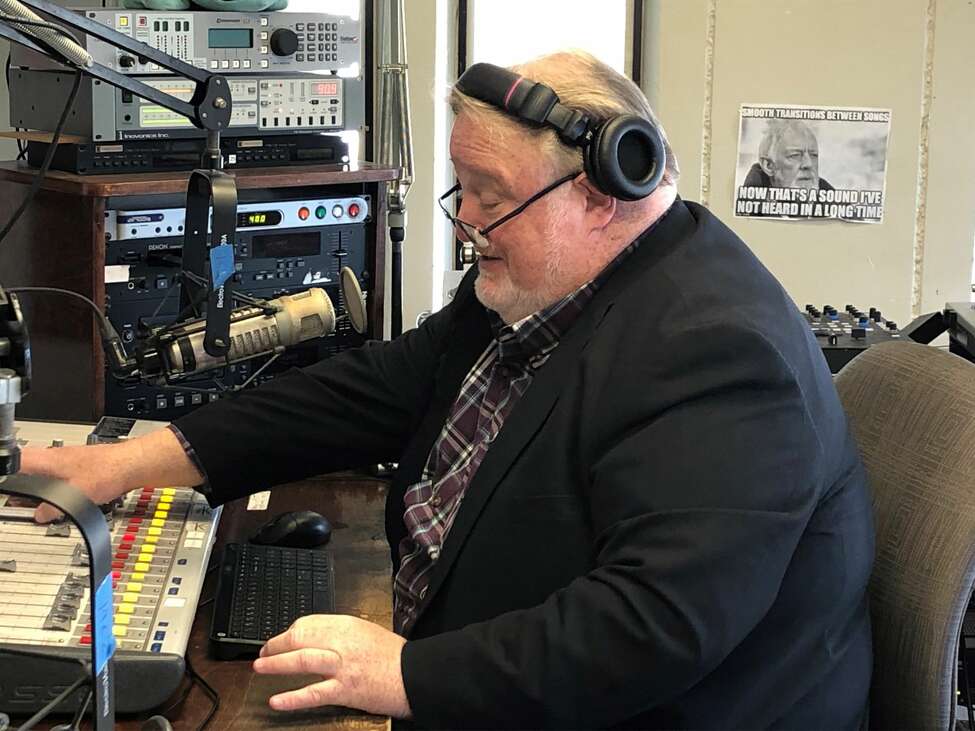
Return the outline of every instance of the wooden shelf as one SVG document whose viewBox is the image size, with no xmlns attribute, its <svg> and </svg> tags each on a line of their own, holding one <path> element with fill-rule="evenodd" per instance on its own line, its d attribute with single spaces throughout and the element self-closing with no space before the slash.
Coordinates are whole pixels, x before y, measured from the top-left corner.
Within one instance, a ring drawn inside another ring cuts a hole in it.
<svg viewBox="0 0 975 731">
<path fill-rule="evenodd" d="M 323 186 L 347 183 L 374 183 L 395 180 L 399 174 L 399 168 L 390 168 L 374 163 L 362 161 L 348 164 L 316 165 L 297 165 L 229 170 L 239 190 L 284 187 Z M 191 171 L 148 173 L 132 173 L 97 175 L 81 175 L 53 170 L 48 172 L 41 184 L 41 190 L 61 192 L 80 196 L 101 198 L 132 195 L 184 193 Z M 39 171 L 21 161 L 1 161 L 0 166 L 0 181 L 31 184 Z"/>
</svg>

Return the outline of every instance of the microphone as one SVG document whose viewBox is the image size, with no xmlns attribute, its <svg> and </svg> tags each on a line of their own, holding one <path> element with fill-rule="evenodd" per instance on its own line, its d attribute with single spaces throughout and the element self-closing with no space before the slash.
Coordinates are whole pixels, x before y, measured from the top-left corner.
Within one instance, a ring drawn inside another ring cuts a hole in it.
<svg viewBox="0 0 975 731">
<path fill-rule="evenodd" d="M 93 57 L 65 30 L 55 29 L 54 24 L 34 12 L 26 6 L 16 0 L 0 0 L 0 19 L 7 22 L 18 30 L 40 41 L 45 46 L 70 63 L 83 69 L 93 66 Z M 30 23 L 16 23 L 16 18 Z"/>
<path fill-rule="evenodd" d="M 204 348 L 206 321 L 203 317 L 165 330 L 152 346 L 138 354 L 139 374 L 143 379 L 160 381 L 178 380 L 191 374 L 216 368 L 262 355 L 270 355 L 302 342 L 330 334 L 337 327 L 334 305 L 323 288 L 311 288 L 306 291 L 269 300 L 266 304 L 236 308 L 230 314 L 230 347 L 226 356 L 211 356 Z"/>
</svg>

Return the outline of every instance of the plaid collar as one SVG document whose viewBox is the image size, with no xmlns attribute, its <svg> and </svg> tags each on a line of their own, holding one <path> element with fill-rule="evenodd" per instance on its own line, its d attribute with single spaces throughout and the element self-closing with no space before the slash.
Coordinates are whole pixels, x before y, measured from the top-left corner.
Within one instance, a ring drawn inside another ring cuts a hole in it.
<svg viewBox="0 0 975 731">
<path fill-rule="evenodd" d="M 590 300 L 595 291 L 590 282 L 556 302 L 531 315 L 513 326 L 505 324 L 494 311 L 489 311 L 489 317 L 498 349 L 497 359 L 500 364 L 525 365 L 533 369 L 541 365 Z"/>
<path fill-rule="evenodd" d="M 495 311 L 487 309 L 491 328 L 498 345 L 498 362 L 502 364 L 526 364 L 533 369 L 540 366 L 595 294 L 610 276 L 637 247 L 658 222 L 665 217 L 666 212 L 616 256 L 612 261 L 591 280 L 559 300 L 513 325 L 507 325 Z"/>
</svg>

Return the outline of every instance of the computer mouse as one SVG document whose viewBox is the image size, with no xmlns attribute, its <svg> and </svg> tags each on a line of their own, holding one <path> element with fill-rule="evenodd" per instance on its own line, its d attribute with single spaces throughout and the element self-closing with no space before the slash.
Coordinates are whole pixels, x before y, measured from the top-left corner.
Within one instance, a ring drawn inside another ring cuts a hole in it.
<svg viewBox="0 0 975 731">
<path fill-rule="evenodd" d="M 277 516 L 261 527 L 251 540 L 252 543 L 298 548 L 313 548 L 327 543 L 331 535 L 331 526 L 325 517 L 312 511 L 285 512 Z"/>
</svg>

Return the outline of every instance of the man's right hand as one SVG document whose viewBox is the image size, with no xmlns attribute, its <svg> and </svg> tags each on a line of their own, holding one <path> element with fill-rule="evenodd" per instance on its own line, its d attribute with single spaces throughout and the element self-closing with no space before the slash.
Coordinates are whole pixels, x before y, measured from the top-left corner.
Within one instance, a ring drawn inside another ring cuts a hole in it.
<svg viewBox="0 0 975 731">
<path fill-rule="evenodd" d="M 194 486 L 203 482 L 203 477 L 186 454 L 176 435 L 168 429 L 161 429 L 145 436 L 110 445 L 103 445 L 49 448 L 23 448 L 21 455 L 21 473 L 50 476 L 74 485 L 96 504 L 106 503 L 133 489 L 145 487 Z M 41 504 L 35 511 L 35 521 L 45 523 L 61 517 L 60 511 L 47 504 Z"/>
</svg>

